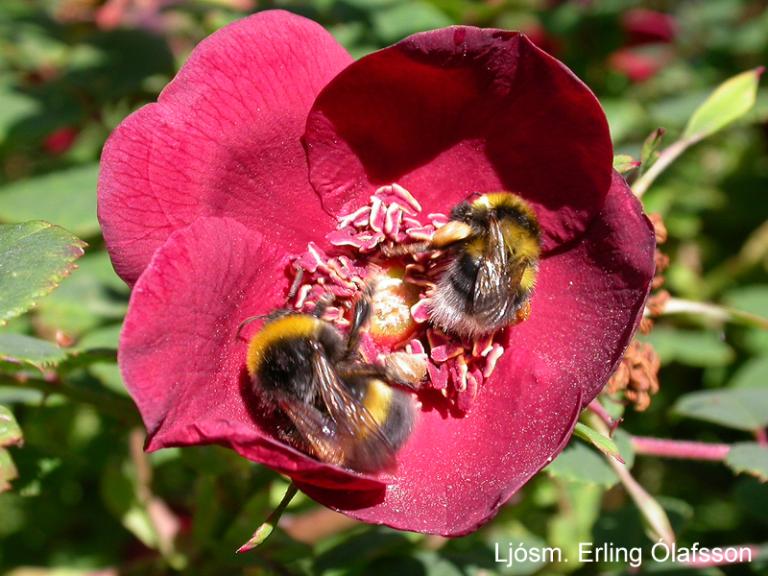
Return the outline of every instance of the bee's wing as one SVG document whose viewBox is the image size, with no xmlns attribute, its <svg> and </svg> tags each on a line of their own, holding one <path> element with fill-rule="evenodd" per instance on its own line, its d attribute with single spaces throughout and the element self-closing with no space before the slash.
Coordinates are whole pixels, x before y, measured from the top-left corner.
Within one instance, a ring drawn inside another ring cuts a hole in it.
<svg viewBox="0 0 768 576">
<path fill-rule="evenodd" d="M 299 401 L 287 395 L 281 395 L 278 399 L 278 403 L 285 414 L 287 414 L 294 426 L 313 453 L 322 461 L 338 465 L 343 464 L 345 459 L 343 447 L 340 442 L 334 423 L 313 406 Z"/>
<path fill-rule="evenodd" d="M 475 314 L 492 313 L 502 316 L 506 313 L 505 305 L 510 299 L 510 292 L 517 290 L 526 267 L 520 263 L 510 261 L 503 237 L 500 223 L 492 219 L 484 253 L 478 268 L 473 295 L 473 307 Z"/>
<path fill-rule="evenodd" d="M 316 349 L 312 355 L 313 372 L 316 378 L 321 397 L 335 426 L 340 441 L 348 456 L 354 460 L 355 467 L 363 469 L 372 469 L 391 468 L 394 464 L 396 451 L 391 442 L 383 432 L 379 424 L 360 400 L 355 397 L 341 381 L 338 375 L 324 354 Z"/>
</svg>

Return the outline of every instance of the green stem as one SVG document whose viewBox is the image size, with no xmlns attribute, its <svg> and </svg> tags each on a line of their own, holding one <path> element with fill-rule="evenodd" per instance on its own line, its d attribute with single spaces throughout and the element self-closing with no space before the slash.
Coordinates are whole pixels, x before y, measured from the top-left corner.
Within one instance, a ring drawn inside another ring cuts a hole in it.
<svg viewBox="0 0 768 576">
<path fill-rule="evenodd" d="M 667 168 L 689 147 L 698 141 L 697 139 L 682 139 L 675 142 L 663 151 L 655 163 L 636 181 L 632 187 L 634 193 L 638 198 L 642 197 L 651 185 L 662 172 Z"/>
<path fill-rule="evenodd" d="M 290 483 L 281 501 L 278 505 L 272 512 L 264 523 L 260 526 L 256 530 L 249 540 L 236 551 L 238 554 L 250 551 L 263 543 L 272 533 L 284 511 L 296 494 L 298 490 L 294 483 Z"/>
<path fill-rule="evenodd" d="M 661 315 L 686 314 L 692 314 L 716 321 L 721 322 L 727 322 L 764 329 L 768 329 L 768 319 L 746 312 L 729 308 L 715 304 L 688 300 L 672 297 L 665 304 Z"/>
<path fill-rule="evenodd" d="M 642 487 L 632 475 L 626 465 L 609 456 L 605 459 L 613 469 L 627 492 L 644 518 L 654 535 L 670 545 L 674 543 L 676 538 L 670 522 L 666 513 L 659 503 Z M 607 424 L 596 415 L 590 422 L 594 429 L 606 435 L 610 432 Z"/>
</svg>

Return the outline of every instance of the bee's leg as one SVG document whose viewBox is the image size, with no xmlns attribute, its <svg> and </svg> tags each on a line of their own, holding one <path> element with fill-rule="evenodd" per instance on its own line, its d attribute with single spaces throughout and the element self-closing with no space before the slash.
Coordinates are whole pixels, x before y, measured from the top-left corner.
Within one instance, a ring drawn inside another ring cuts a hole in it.
<svg viewBox="0 0 768 576">
<path fill-rule="evenodd" d="M 383 370 L 386 379 L 399 385 L 415 390 L 419 389 L 421 384 L 425 379 L 427 375 L 427 361 L 425 355 L 413 354 L 405 352 L 393 352 L 385 356 Z"/>
<path fill-rule="evenodd" d="M 361 295 L 355 303 L 352 315 L 352 320 L 347 340 L 346 351 L 346 356 L 350 358 L 354 357 L 357 353 L 358 346 L 361 332 L 368 322 L 372 311 L 371 301 L 375 288 L 374 284 L 367 284 Z"/>
<path fill-rule="evenodd" d="M 530 315 L 531 311 L 531 304 L 529 300 L 526 300 L 522 305 L 517 311 L 515 315 L 515 320 L 514 318 L 515 323 L 519 323 L 527 320 Z"/>
<path fill-rule="evenodd" d="M 420 390 L 420 383 L 426 378 L 426 361 L 418 355 L 401 352 L 394 352 L 386 356 L 382 366 L 351 361 L 336 365 L 337 371 L 342 378 L 366 377 L 379 379 L 387 383 L 407 388 L 411 390 Z"/>
</svg>

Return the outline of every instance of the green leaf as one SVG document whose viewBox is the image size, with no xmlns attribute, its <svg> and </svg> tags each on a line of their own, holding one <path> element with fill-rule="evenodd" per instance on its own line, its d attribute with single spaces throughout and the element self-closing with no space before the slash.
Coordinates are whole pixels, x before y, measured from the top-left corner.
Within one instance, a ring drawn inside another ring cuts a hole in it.
<svg viewBox="0 0 768 576">
<path fill-rule="evenodd" d="M 40 219 L 54 223 L 82 237 L 93 237 L 99 233 L 99 225 L 96 214 L 96 187 L 98 172 L 98 164 L 89 164 L 22 180 L 0 188 L 0 220 L 8 222 L 20 222 L 35 219 Z"/>
<path fill-rule="evenodd" d="M 18 472 L 9 452 L 5 448 L 0 448 L 0 493 L 7 491 L 11 488 L 10 482 L 18 477 Z"/>
<path fill-rule="evenodd" d="M 16 333 L 0 333 L 0 361 L 5 361 L 28 364 L 40 369 L 47 366 L 54 366 L 66 358 L 66 352 L 51 342 Z"/>
<path fill-rule="evenodd" d="M 739 287 L 728 291 L 723 297 L 723 301 L 734 308 L 742 310 L 764 318 L 768 318 L 768 285 L 762 284 L 753 284 Z M 743 336 L 743 345 L 750 351 L 757 354 L 768 354 L 768 331 L 761 329 L 754 329 L 746 332 Z"/>
<path fill-rule="evenodd" d="M 648 169 L 655 161 L 659 157 L 657 152 L 663 137 L 666 132 L 665 128 L 657 128 L 645 140 L 642 147 L 640 159 L 641 164 L 644 171 Z"/>
<path fill-rule="evenodd" d="M 683 134 L 683 139 L 698 141 L 722 129 L 748 112 L 755 104 L 757 89 L 763 68 L 761 67 L 737 75 L 722 83 L 692 115 Z"/>
<path fill-rule="evenodd" d="M 753 442 L 735 443 L 731 448 L 730 452 L 726 458 L 725 462 L 735 473 L 745 473 L 756 477 L 762 482 L 768 482 L 768 446 L 763 445 Z"/>
<path fill-rule="evenodd" d="M 743 388 L 768 387 L 768 355 L 756 358 L 750 359 L 741 366 L 738 371 L 734 374 L 729 383 L 729 387 L 734 388 Z"/>
<path fill-rule="evenodd" d="M 569 565 L 561 564 L 562 568 L 572 572 L 581 565 L 579 561 L 579 549 L 582 542 L 590 541 L 594 524 L 599 516 L 600 506 L 604 492 L 602 488 L 592 485 L 568 483 L 563 485 L 560 496 L 560 509 L 558 513 L 552 516 L 548 526 L 548 533 L 547 544 L 562 549 L 563 558 L 572 560 Z"/>
<path fill-rule="evenodd" d="M 45 300 L 41 302 L 36 317 L 38 322 L 52 331 L 59 330 L 75 338 L 104 324 L 105 320 L 121 320 L 126 312 L 129 292 L 128 287 L 114 272 L 107 253 L 102 250 L 84 256 L 78 263 L 78 272 Z"/>
<path fill-rule="evenodd" d="M 600 98 L 609 124 L 611 135 L 614 145 L 627 140 L 642 128 L 647 118 L 647 113 L 641 105 L 634 99 L 604 98 Z"/>
<path fill-rule="evenodd" d="M 426 30 L 448 26 L 454 24 L 447 15 L 428 2 L 416 0 L 416 1 L 399 3 L 392 6 L 384 8 L 373 13 L 372 18 L 373 26 L 376 33 L 384 42 L 394 42 L 414 33 Z"/>
<path fill-rule="evenodd" d="M 7 407 L 0 405 L 0 447 L 5 447 L 13 445 L 19 446 L 23 440 L 22 432 L 13 414 Z"/>
<path fill-rule="evenodd" d="M 84 253 L 84 243 L 65 230 L 46 222 L 34 221 L 21 224 L 0 225 L 0 296 L 0 324 L 13 317 L 21 314 L 36 304 L 37 299 L 47 294 L 57 287 L 59 282 L 73 270 L 74 261 Z"/>
<path fill-rule="evenodd" d="M 728 291 L 724 297 L 724 301 L 730 306 L 737 309 L 763 317 L 768 317 L 768 285 L 754 284 L 755 285 L 744 286 Z"/>
<path fill-rule="evenodd" d="M 693 392 L 680 397 L 674 407 L 674 412 L 682 416 L 719 424 L 726 427 L 740 430 L 753 431 L 768 425 L 768 388 L 735 388 L 718 390 Z"/>
<path fill-rule="evenodd" d="M 40 104 L 34 99 L 16 91 L 13 87 L 3 82 L 0 86 L 0 144 L 6 139 L 11 130 L 19 121 L 32 115 L 38 112 L 40 108 Z"/>
<path fill-rule="evenodd" d="M 574 430 L 574 435 L 591 444 L 607 456 L 612 457 L 623 463 L 624 462 L 614 441 L 610 438 L 591 428 L 586 424 L 578 422 Z"/>
<path fill-rule="evenodd" d="M 618 482 L 618 478 L 603 456 L 581 443 L 571 443 L 545 470 L 550 476 L 575 482 L 598 485 L 609 489 Z"/>
<path fill-rule="evenodd" d="M 626 154 L 619 154 L 614 157 L 613 164 L 613 168 L 621 174 L 625 174 L 638 167 L 641 164 L 631 156 Z"/>
<path fill-rule="evenodd" d="M 656 350 L 664 364 L 676 361 L 690 366 L 703 367 L 718 367 L 730 364 L 734 358 L 734 352 L 716 333 L 690 330 L 679 330 L 662 326 L 656 326 L 649 336 L 638 335 L 639 340 L 650 342 Z"/>
</svg>

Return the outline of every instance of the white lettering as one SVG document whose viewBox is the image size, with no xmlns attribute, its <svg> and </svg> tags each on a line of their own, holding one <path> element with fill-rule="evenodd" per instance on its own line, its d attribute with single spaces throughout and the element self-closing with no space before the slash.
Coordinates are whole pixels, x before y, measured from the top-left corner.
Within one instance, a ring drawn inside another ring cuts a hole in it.
<svg viewBox="0 0 768 576">
<path fill-rule="evenodd" d="M 654 545 L 651 550 L 652 558 L 657 562 L 665 562 L 670 558 L 671 552 L 667 544 L 662 540 L 661 540 Z"/>
</svg>

